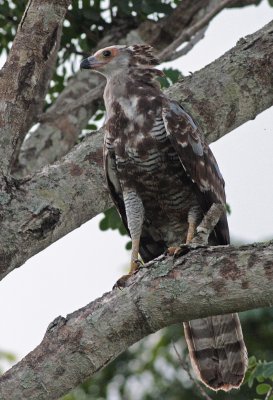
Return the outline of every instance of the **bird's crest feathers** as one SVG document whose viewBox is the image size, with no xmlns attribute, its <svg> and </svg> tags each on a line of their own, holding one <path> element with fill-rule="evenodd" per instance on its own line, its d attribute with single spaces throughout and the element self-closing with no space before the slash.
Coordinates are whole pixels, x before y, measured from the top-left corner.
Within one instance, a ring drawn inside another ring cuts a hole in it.
<svg viewBox="0 0 273 400">
<path fill-rule="evenodd" d="M 141 66 L 143 65 L 148 66 L 146 65 L 154 66 L 159 64 L 159 61 L 154 54 L 153 51 L 154 50 L 152 46 L 148 45 L 134 44 L 136 45 L 129 46 L 125 48 L 130 51 L 131 55 L 131 62 L 133 65 L 137 65 Z"/>
</svg>

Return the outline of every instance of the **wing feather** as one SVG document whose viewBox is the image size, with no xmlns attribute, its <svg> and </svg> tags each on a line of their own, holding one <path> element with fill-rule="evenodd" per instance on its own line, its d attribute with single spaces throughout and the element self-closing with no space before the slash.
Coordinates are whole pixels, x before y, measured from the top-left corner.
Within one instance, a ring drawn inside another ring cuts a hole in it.
<svg viewBox="0 0 273 400">
<path fill-rule="evenodd" d="M 226 203 L 225 191 L 224 188 L 225 184 L 216 161 L 211 150 L 205 141 L 201 132 L 190 116 L 176 101 L 167 101 L 162 110 L 162 115 L 168 137 L 177 153 L 181 163 L 189 178 L 193 182 L 199 201 L 201 208 L 205 214 L 213 203 Z M 224 215 L 220 220 L 215 229 L 217 240 L 219 244 L 229 244 L 229 234 L 226 216 Z"/>
</svg>

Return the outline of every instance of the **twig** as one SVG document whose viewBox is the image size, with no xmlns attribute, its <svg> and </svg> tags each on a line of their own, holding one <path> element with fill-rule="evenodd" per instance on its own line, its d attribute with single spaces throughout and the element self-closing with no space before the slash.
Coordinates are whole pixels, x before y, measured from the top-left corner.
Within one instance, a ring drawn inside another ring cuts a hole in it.
<svg viewBox="0 0 273 400">
<path fill-rule="evenodd" d="M 269 400 L 270 397 L 273 392 L 273 387 L 271 387 L 271 388 L 267 394 L 265 398 L 265 400 Z"/>
<path fill-rule="evenodd" d="M 198 390 L 202 396 L 205 400 L 212 400 L 212 398 L 208 395 L 204 389 L 197 380 L 196 380 L 191 371 L 189 365 L 185 359 L 182 359 L 182 358 L 177 349 L 173 341 L 172 343 L 173 347 L 180 363 L 182 368 L 186 371 L 190 379 L 194 385 Z"/>
<path fill-rule="evenodd" d="M 207 30 L 208 26 L 205 26 L 205 27 L 195 34 L 187 44 L 186 46 L 185 46 L 181 49 L 172 53 L 169 58 L 168 61 L 172 61 L 180 57 L 185 55 L 192 50 L 192 49 L 198 42 L 204 38 L 206 30 Z"/>
<path fill-rule="evenodd" d="M 103 90 L 104 82 L 103 82 L 85 94 L 80 98 L 70 103 L 72 104 L 67 105 L 62 109 L 58 109 L 58 111 L 50 111 L 50 110 L 38 116 L 38 122 L 47 122 L 56 119 L 56 116 L 59 115 L 71 113 L 75 113 L 75 109 L 76 110 L 87 105 L 88 103 L 92 101 L 97 100 L 101 97 Z"/>
<path fill-rule="evenodd" d="M 177 58 L 175 52 L 178 47 L 185 42 L 188 41 L 202 29 L 207 26 L 210 21 L 223 9 L 234 2 L 234 0 L 221 0 L 217 5 L 217 6 L 212 9 L 212 11 L 205 15 L 205 17 L 200 20 L 195 24 L 188 29 L 182 32 L 177 39 L 176 39 L 158 55 L 158 56 L 162 63 L 164 61 L 169 61 Z"/>
</svg>

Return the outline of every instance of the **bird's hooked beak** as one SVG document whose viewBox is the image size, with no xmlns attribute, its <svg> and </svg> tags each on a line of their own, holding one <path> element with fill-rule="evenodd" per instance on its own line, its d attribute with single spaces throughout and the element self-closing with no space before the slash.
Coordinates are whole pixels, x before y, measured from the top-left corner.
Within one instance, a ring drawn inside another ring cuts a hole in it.
<svg viewBox="0 0 273 400">
<path fill-rule="evenodd" d="M 95 56 L 91 56 L 81 61 L 80 66 L 81 69 L 96 69 L 105 64 L 97 59 Z"/>
</svg>

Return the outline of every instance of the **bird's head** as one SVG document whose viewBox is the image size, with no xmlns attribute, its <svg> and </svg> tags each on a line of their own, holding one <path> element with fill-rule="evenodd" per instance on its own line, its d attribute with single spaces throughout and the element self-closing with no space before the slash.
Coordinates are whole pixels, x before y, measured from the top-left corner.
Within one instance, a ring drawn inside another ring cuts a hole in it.
<svg viewBox="0 0 273 400">
<path fill-rule="evenodd" d="M 153 68 L 154 66 L 159 64 L 159 62 L 153 53 L 153 48 L 148 45 L 135 45 L 129 46 L 115 45 L 99 50 L 93 55 L 83 60 L 80 65 L 81 69 L 88 69 L 96 71 L 109 78 L 118 73 L 122 73 L 132 68 Z"/>
</svg>

